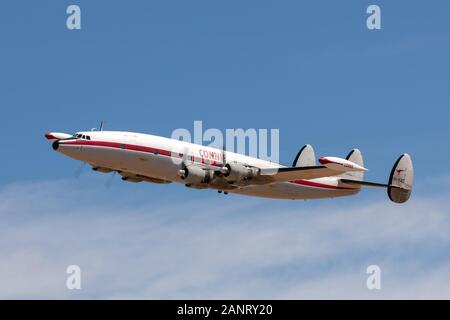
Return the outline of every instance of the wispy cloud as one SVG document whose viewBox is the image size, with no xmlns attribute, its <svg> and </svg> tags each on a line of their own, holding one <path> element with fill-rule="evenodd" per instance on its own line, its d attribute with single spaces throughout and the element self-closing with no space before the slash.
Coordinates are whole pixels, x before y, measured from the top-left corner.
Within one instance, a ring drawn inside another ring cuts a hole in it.
<svg viewBox="0 0 450 320">
<path fill-rule="evenodd" d="M 450 268 L 450 205 L 445 192 L 439 196 L 415 197 L 406 205 L 395 205 L 387 201 L 360 201 L 344 207 L 346 203 L 306 206 L 301 202 L 269 202 L 230 196 L 226 200 L 212 197 L 177 204 L 162 201 L 149 203 L 143 194 L 129 200 L 115 198 L 107 192 L 75 187 L 72 181 L 15 184 L 0 190 L 0 297 L 7 298 L 450 298 L 450 281 L 447 273 Z M 66 290 L 66 267 L 71 264 L 80 265 L 82 272 L 82 291 Z M 382 290 L 370 292 L 366 287 L 366 266 L 378 264 L 382 271 Z"/>
</svg>

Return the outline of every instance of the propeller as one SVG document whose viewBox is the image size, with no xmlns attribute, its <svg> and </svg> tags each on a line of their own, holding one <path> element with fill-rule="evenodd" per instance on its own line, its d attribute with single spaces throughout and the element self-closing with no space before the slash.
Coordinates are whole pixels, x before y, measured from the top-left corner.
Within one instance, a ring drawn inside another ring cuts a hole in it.
<svg viewBox="0 0 450 320">
<path fill-rule="evenodd" d="M 178 172 L 179 176 L 183 179 L 185 178 L 188 172 L 186 162 L 190 161 L 189 158 L 189 148 L 186 146 L 183 151 L 183 153 L 181 157 L 182 158 L 180 170 Z"/>
<path fill-rule="evenodd" d="M 221 174 L 226 175 L 229 173 L 229 169 L 227 165 L 226 156 L 226 148 L 225 143 L 223 143 L 222 148 L 222 166 L 219 171 L 220 171 Z"/>
<path fill-rule="evenodd" d="M 86 163 L 82 163 L 75 171 L 74 176 L 75 174 L 75 178 L 79 178 L 83 172 L 83 171 L 85 167 Z"/>
<path fill-rule="evenodd" d="M 118 171 L 114 171 L 108 178 L 105 183 L 105 187 L 108 188 L 112 187 L 111 186 L 115 176 L 116 176 L 117 172 Z"/>
</svg>

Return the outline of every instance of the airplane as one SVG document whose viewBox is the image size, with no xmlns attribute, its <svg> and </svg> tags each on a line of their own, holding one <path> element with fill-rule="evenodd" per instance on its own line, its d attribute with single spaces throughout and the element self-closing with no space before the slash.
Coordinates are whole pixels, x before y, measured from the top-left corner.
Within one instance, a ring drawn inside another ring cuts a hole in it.
<svg viewBox="0 0 450 320">
<path fill-rule="evenodd" d="M 410 155 L 405 153 L 398 158 L 392 169 L 387 183 L 368 182 L 364 180 L 365 168 L 360 150 L 354 149 L 344 158 L 327 156 L 319 158 L 317 164 L 313 147 L 307 144 L 300 149 L 290 167 L 233 152 L 186 142 L 159 136 L 132 132 L 112 131 L 84 131 L 71 134 L 56 132 L 49 132 L 44 135 L 52 144 L 53 149 L 68 157 L 90 164 L 94 171 L 105 173 L 116 172 L 120 174 L 124 182 L 148 182 L 162 184 L 176 182 L 195 189 L 214 189 L 223 194 L 231 193 L 243 195 L 277 199 L 319 199 L 354 195 L 360 192 L 362 187 L 386 188 L 389 199 L 395 203 L 405 203 L 410 197 L 413 185 L 413 167 Z"/>
</svg>

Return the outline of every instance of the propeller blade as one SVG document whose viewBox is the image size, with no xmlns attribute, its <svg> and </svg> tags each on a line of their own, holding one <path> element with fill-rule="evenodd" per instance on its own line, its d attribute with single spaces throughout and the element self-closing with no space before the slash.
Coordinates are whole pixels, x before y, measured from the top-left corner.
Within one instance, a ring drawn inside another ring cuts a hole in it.
<svg viewBox="0 0 450 320">
<path fill-rule="evenodd" d="M 83 171 L 85 167 L 86 163 L 82 163 L 75 171 L 75 178 L 79 178 L 83 172 Z"/>
<path fill-rule="evenodd" d="M 118 171 L 114 171 L 108 178 L 106 182 L 105 181 L 105 186 L 106 188 L 110 188 L 111 186 L 115 176 L 116 176 L 117 172 Z"/>
<path fill-rule="evenodd" d="M 222 152 L 222 165 L 225 166 L 227 162 L 226 161 L 226 147 L 225 143 L 223 143 Z"/>
<path fill-rule="evenodd" d="M 223 143 L 222 150 L 222 165 L 219 171 L 221 174 L 226 175 L 229 173 L 229 169 L 227 165 L 226 154 L 226 147 L 225 143 Z"/>
</svg>

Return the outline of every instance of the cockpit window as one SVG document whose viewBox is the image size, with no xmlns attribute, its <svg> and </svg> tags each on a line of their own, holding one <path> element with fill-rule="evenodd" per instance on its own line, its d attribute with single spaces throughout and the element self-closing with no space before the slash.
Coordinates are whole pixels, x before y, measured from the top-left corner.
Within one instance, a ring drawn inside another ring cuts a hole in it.
<svg viewBox="0 0 450 320">
<path fill-rule="evenodd" d="M 73 136 L 74 139 L 80 139 L 87 140 L 91 140 L 91 137 L 87 135 L 84 135 L 79 133 L 75 133 Z"/>
</svg>

